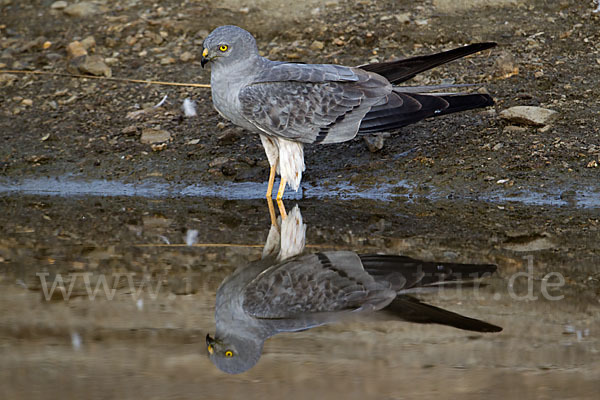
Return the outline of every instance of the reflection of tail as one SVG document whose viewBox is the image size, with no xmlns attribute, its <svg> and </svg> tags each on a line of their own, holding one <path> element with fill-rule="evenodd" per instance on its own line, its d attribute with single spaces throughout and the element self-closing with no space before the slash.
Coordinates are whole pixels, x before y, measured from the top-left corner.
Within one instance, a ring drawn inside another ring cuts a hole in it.
<svg viewBox="0 0 600 400">
<path fill-rule="evenodd" d="M 433 287 L 450 282 L 456 283 L 478 279 L 496 272 L 497 266 L 488 264 L 475 264 L 441 263 L 421 261 L 404 256 L 388 255 L 359 255 L 365 270 L 377 281 L 390 282 L 393 289 L 400 293 L 416 288 L 425 287 Z M 424 303 L 413 297 L 399 294 L 383 311 L 403 320 L 418 323 L 435 323 L 470 331 L 485 332 L 499 332 L 503 328 L 479 320 L 467 317 Z"/>
<path fill-rule="evenodd" d="M 370 254 L 372 255 L 359 255 L 360 258 L 366 271 L 377 280 L 384 280 L 392 283 L 393 289 L 399 292 L 418 287 L 430 286 L 440 284 L 446 282 L 453 282 L 474 280 L 493 273 L 498 268 L 494 265 L 488 264 L 467 264 L 430 262 L 413 259 L 407 256 Z"/>
<path fill-rule="evenodd" d="M 449 326 L 464 330 L 480 332 L 498 332 L 503 331 L 501 327 L 479 320 L 471 318 L 427 304 L 421 302 L 413 297 L 403 295 L 398 297 L 382 311 L 406 321 L 425 324 L 432 323 Z"/>
</svg>

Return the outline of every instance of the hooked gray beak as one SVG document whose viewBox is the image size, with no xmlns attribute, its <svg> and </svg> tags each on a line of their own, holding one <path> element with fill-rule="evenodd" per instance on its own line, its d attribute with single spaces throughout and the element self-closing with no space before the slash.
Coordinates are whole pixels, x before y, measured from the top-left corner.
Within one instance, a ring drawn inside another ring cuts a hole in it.
<svg viewBox="0 0 600 400">
<path fill-rule="evenodd" d="M 201 61 L 201 65 L 203 69 L 206 64 L 211 60 L 205 57 L 208 55 L 208 49 L 203 49 Z"/>
<path fill-rule="evenodd" d="M 206 344 L 208 353 L 212 355 L 214 352 L 214 347 L 215 341 L 213 338 L 212 339 L 208 333 L 206 336 Z"/>
</svg>

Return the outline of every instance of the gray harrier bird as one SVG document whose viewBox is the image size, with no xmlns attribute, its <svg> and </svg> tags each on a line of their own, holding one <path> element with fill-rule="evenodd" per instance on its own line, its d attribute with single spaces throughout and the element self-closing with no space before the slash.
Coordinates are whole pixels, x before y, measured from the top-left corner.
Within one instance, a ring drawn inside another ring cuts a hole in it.
<svg viewBox="0 0 600 400">
<path fill-rule="evenodd" d="M 253 367 L 260 358 L 265 340 L 273 335 L 284 332 L 297 332 L 362 314 L 383 310 L 398 319 L 420 323 L 435 323 L 478 332 L 500 332 L 502 328 L 482 321 L 464 316 L 426 304 L 405 293 L 424 288 L 434 289 L 438 286 L 477 279 L 490 275 L 496 270 L 496 266 L 425 262 L 403 256 L 389 255 L 363 255 L 350 251 L 330 251 L 303 255 L 305 229 L 299 209 L 295 207 L 281 225 L 281 230 L 271 229 L 260 260 L 238 269 L 221 284 L 217 292 L 215 311 L 216 330 L 215 337 L 206 336 L 206 345 L 210 360 L 222 371 L 233 374 L 243 372 Z"/>
<path fill-rule="evenodd" d="M 423 87 L 401 87 L 396 85 L 412 78 L 417 74 L 448 62 L 495 46 L 495 43 L 479 43 L 436 54 L 354 67 L 323 64 L 307 64 L 272 61 L 259 55 L 255 38 L 248 32 L 236 26 L 221 26 L 212 31 L 204 41 L 201 65 L 211 64 L 211 88 L 214 107 L 222 116 L 235 124 L 259 135 L 270 164 L 270 175 L 266 196 L 271 198 L 276 172 L 282 176 L 276 199 L 282 199 L 286 184 L 297 191 L 305 168 L 303 150 L 304 144 L 314 143 L 319 144 L 339 143 L 353 139 L 359 133 L 391 131 L 419 121 L 425 118 L 493 105 L 493 99 L 486 94 L 432 93 L 455 85 L 446 85 Z"/>
</svg>

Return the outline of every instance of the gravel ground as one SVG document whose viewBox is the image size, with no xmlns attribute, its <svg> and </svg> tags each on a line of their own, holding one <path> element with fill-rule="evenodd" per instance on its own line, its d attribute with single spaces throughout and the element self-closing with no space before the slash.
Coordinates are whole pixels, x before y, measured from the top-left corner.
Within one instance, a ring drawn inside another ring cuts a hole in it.
<svg viewBox="0 0 600 400">
<path fill-rule="evenodd" d="M 199 64 L 202 39 L 216 26 L 228 23 L 241 24 L 256 35 L 261 51 L 273 59 L 353 65 L 429 53 L 479 41 L 497 41 L 500 47 L 437 69 L 414 80 L 415 85 L 444 82 L 483 83 L 498 103 L 495 107 L 424 121 L 386 136 L 383 149 L 371 154 L 362 137 L 340 145 L 307 146 L 305 182 L 316 184 L 353 182 L 359 190 L 379 183 L 408 182 L 412 190 L 437 190 L 445 194 L 464 195 L 499 191 L 508 195 L 524 192 L 559 193 L 583 190 L 598 194 L 600 146 L 599 127 L 600 14 L 594 13 L 591 1 L 472 1 L 456 3 L 440 1 L 362 1 L 314 2 L 284 10 L 278 1 L 235 2 L 96 1 L 90 15 L 72 16 L 49 1 L 4 1 L 0 13 L 0 65 L 5 69 L 37 70 L 54 73 L 91 71 L 102 76 L 207 84 L 210 75 Z M 224 122 L 212 108 L 209 89 L 139 84 L 45 75 L 3 74 L 0 79 L 0 141 L 0 170 L 5 177 L 60 176 L 135 181 L 152 176 L 171 182 L 265 182 L 269 168 L 258 138 Z M 558 118 L 550 125 L 538 127 L 516 124 L 499 118 L 499 112 L 513 106 L 537 106 L 557 111 Z M 186 97 L 196 101 L 198 116 L 185 118 L 181 106 Z M 67 55 L 76 40 L 87 54 L 85 62 Z M 159 108 L 152 108 L 167 94 L 167 99 Z"/>
</svg>

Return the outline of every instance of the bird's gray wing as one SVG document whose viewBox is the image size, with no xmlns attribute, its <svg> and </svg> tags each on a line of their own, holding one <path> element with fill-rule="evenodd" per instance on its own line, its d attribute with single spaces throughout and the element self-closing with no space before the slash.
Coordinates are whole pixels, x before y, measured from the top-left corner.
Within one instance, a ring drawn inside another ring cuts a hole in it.
<svg viewBox="0 0 600 400">
<path fill-rule="evenodd" d="M 253 80 L 254 83 L 281 82 L 293 81 L 300 82 L 359 82 L 364 79 L 362 71 L 355 68 L 331 64 L 307 64 L 279 62 L 272 62 L 269 66 L 263 69 Z"/>
<path fill-rule="evenodd" d="M 270 66 L 262 72 L 248 85 L 239 92 L 240 112 L 245 119 L 266 134 L 306 143 L 337 143 L 352 139 L 358 131 L 362 119 L 373 106 L 387 103 L 387 97 L 392 91 L 392 86 L 386 79 L 376 74 L 355 68 L 331 65 L 312 65 L 283 63 Z"/>
<path fill-rule="evenodd" d="M 245 312 L 258 319 L 272 319 L 293 321 L 286 325 L 286 330 L 298 330 L 328 322 L 333 315 L 345 311 L 379 310 L 394 300 L 396 294 L 387 284 L 376 281 L 364 271 L 359 258 L 354 252 L 324 252 L 296 257 L 266 269 L 246 286 L 243 291 L 243 307 Z"/>
</svg>

